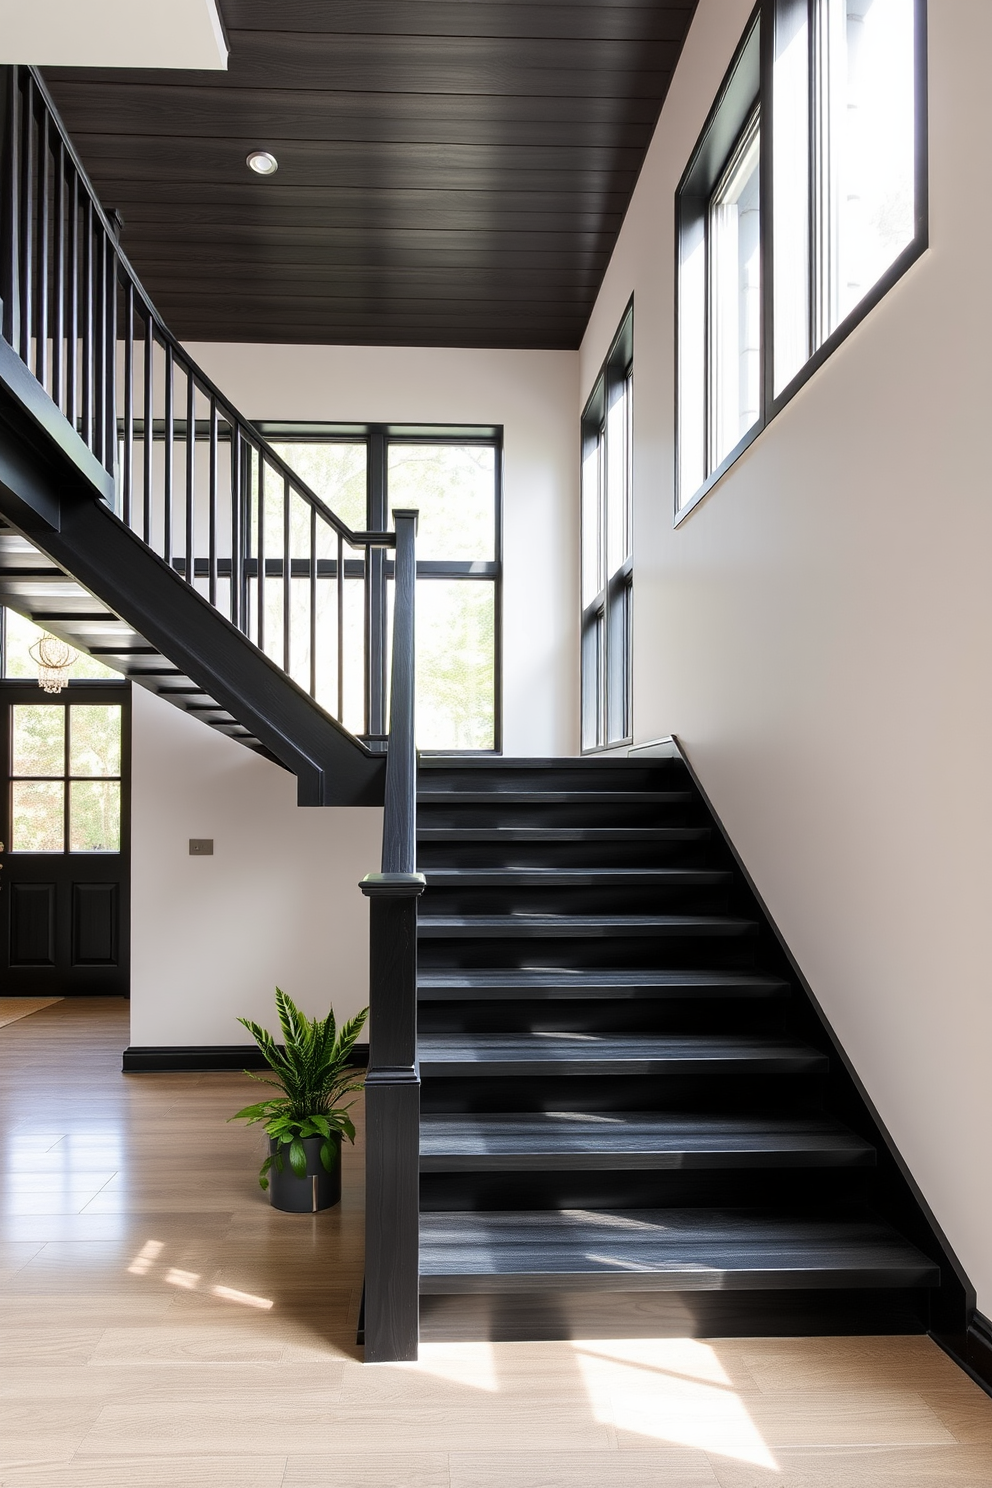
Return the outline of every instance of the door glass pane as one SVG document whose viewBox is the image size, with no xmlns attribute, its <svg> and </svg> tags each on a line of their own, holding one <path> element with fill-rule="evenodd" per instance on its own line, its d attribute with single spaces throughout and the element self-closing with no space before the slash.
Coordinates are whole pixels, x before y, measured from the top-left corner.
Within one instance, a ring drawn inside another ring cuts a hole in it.
<svg viewBox="0 0 992 1488">
<path fill-rule="evenodd" d="M 12 732 L 13 742 L 11 775 L 16 776 L 63 776 L 65 766 L 64 751 L 65 707 L 60 705 L 18 704 L 12 707 Z"/>
<path fill-rule="evenodd" d="M 422 580 L 416 589 L 416 737 L 419 748 L 439 750 L 488 749 L 495 748 L 495 585 L 486 581 Z"/>
<path fill-rule="evenodd" d="M 75 780 L 70 783 L 70 852 L 120 852 L 120 785 L 118 781 L 96 780 Z"/>
<path fill-rule="evenodd" d="M 11 838 L 10 851 L 15 852 L 62 852 L 64 848 L 64 783 L 60 781 L 13 781 L 11 787 L 12 797 Z"/>
<path fill-rule="evenodd" d="M 420 514 L 417 537 L 417 558 L 425 561 L 492 560 L 495 556 L 495 492 L 496 452 L 492 446 L 454 445 L 413 445 L 390 442 L 388 449 L 388 509 L 417 508 Z"/>
<path fill-rule="evenodd" d="M 74 776 L 119 776 L 121 772 L 121 705 L 89 705 L 73 704 L 70 708 L 70 774 Z"/>
<path fill-rule="evenodd" d="M 272 447 L 330 509 L 337 516 L 353 530 L 365 530 L 367 525 L 367 448 L 365 443 L 311 442 L 272 443 Z"/>
</svg>

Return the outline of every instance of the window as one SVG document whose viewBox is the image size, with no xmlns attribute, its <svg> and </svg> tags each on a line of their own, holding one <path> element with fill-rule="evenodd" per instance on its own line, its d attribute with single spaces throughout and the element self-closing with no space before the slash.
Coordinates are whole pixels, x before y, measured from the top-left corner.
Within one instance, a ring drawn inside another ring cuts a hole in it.
<svg viewBox="0 0 992 1488">
<path fill-rule="evenodd" d="M 278 453 L 352 530 L 383 530 L 393 508 L 412 507 L 419 510 L 417 545 L 417 744 L 422 751 L 497 752 L 500 747 L 499 688 L 499 631 L 501 559 L 501 431 L 496 428 L 425 427 L 266 423 L 259 427 Z M 365 609 L 365 577 L 372 591 L 392 578 L 392 560 L 373 549 L 366 576 L 364 550 L 347 554 L 344 659 L 362 655 L 362 628 L 380 612 L 373 596 Z M 370 667 L 371 685 L 364 696 L 361 668 L 355 665 L 346 686 L 345 722 L 355 733 L 382 734 L 388 729 L 386 686 L 389 636 L 371 640 L 382 651 L 383 667 Z M 337 646 L 325 648 L 332 668 Z M 337 680 L 327 672 L 328 697 Z"/>
<path fill-rule="evenodd" d="M 37 702 L 11 705 L 10 774 L 10 853 L 120 853 L 121 837 L 122 706 L 118 704 Z"/>
<path fill-rule="evenodd" d="M 582 518 L 582 636 L 581 640 L 582 746 L 584 750 L 608 747 L 631 739 L 631 650 L 632 570 L 631 547 L 633 365 L 632 360 L 632 306 L 627 312 L 583 414 L 581 486 Z"/>
<path fill-rule="evenodd" d="M 925 31 L 924 0 L 761 0 L 678 190 L 678 444 L 677 517 L 684 515 L 926 247 Z M 762 27 L 771 41 L 762 47 Z"/>
</svg>

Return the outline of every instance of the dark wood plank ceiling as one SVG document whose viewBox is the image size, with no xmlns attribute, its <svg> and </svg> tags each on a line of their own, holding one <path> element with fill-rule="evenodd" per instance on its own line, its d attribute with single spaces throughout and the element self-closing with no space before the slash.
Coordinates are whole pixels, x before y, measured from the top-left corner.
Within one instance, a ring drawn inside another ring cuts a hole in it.
<svg viewBox="0 0 992 1488">
<path fill-rule="evenodd" d="M 125 221 L 123 245 L 165 319 L 180 338 L 248 341 L 572 348 L 581 338 L 693 14 L 692 0 L 221 0 L 231 51 L 228 73 L 46 69 L 46 80 L 105 206 L 118 208 Z M 276 176 L 260 179 L 245 166 L 251 149 L 269 149 L 280 162 Z"/>
</svg>

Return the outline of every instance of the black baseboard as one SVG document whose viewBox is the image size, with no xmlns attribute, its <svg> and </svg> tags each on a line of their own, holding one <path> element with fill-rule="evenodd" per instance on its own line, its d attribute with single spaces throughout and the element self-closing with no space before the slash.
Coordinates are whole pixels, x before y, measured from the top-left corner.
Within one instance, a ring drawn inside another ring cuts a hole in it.
<svg viewBox="0 0 992 1488">
<path fill-rule="evenodd" d="M 976 1309 L 972 1315 L 966 1334 L 960 1335 L 946 1335 L 935 1331 L 930 1334 L 941 1348 L 988 1394 L 992 1396 L 992 1322 Z"/>
<path fill-rule="evenodd" d="M 130 1046 L 123 1051 L 122 1070 L 126 1073 L 191 1071 L 200 1072 L 223 1072 L 266 1069 L 267 1065 L 259 1049 L 254 1045 L 191 1046 Z M 353 1062 L 356 1067 L 368 1067 L 368 1044 L 357 1044 L 353 1051 Z"/>
</svg>

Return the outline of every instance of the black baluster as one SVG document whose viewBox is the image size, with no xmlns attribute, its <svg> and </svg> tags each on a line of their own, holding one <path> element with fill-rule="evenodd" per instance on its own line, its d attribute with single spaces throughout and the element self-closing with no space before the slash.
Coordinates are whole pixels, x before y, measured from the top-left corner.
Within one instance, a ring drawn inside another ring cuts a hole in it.
<svg viewBox="0 0 992 1488">
<path fill-rule="evenodd" d="M 48 112 L 42 100 L 38 125 L 38 178 L 39 192 L 37 310 L 36 377 L 47 390 L 49 366 L 48 342 L 49 304 L 49 253 L 50 207 L 48 157 Z"/>
<path fill-rule="evenodd" d="M 93 448 L 94 376 L 93 357 L 94 353 L 93 340 L 93 233 L 94 217 L 92 201 L 86 196 L 83 203 L 82 328 L 82 401 L 83 407 L 82 436 L 88 447 Z"/>
<path fill-rule="evenodd" d="M 34 253 L 35 186 L 36 182 L 35 157 L 34 84 L 29 71 L 24 74 L 23 103 L 22 162 L 23 169 L 21 279 L 21 335 L 20 352 L 21 358 L 29 367 L 33 327 Z"/>
<path fill-rule="evenodd" d="M 53 349 L 52 378 L 52 398 L 64 414 L 67 410 L 63 401 L 65 382 L 63 371 L 65 320 L 66 179 L 66 153 L 64 140 L 59 136 L 56 142 L 54 161 L 54 221 L 55 227 L 53 301 L 54 318 L 52 331 Z"/>
<path fill-rule="evenodd" d="M 173 568 L 174 506 L 174 357 L 171 345 L 167 340 L 165 344 L 164 389 L 164 465 L 163 488 L 163 556 L 169 567 Z"/>
<path fill-rule="evenodd" d="M 216 399 L 211 394 L 209 414 L 209 519 L 208 586 L 208 595 L 211 605 L 217 607 L 217 527 L 218 441 L 218 417 Z"/>
<path fill-rule="evenodd" d="M 7 185 L 5 206 L 7 219 L 4 250 L 3 309 L 3 334 L 10 345 L 17 349 L 20 344 L 21 310 L 20 299 L 20 258 L 22 202 L 21 197 L 21 135 L 22 131 L 21 68 L 14 66 L 9 69 L 9 93 L 7 99 Z"/>
<path fill-rule="evenodd" d="M 260 649 L 264 651 L 265 625 L 264 602 L 265 581 L 264 500 L 265 474 L 265 461 L 261 450 L 258 450 L 258 486 L 257 509 L 258 526 L 257 535 L 257 582 L 256 586 L 257 602 L 257 632 L 256 643 Z"/>
<path fill-rule="evenodd" d="M 146 542 L 151 543 L 152 529 L 153 453 L 154 443 L 154 322 L 150 309 L 145 318 L 145 339 L 143 365 L 143 414 L 144 418 L 142 536 Z"/>
<path fill-rule="evenodd" d="M 73 428 L 77 428 L 79 416 L 79 382 L 77 369 L 79 352 L 79 177 L 74 167 L 70 166 L 68 189 L 68 312 L 66 356 L 66 413 Z"/>
<path fill-rule="evenodd" d="M 317 602 L 317 566 L 318 562 L 316 537 L 317 529 L 317 516 L 316 507 L 310 507 L 309 556 L 309 597 L 310 693 L 315 699 L 317 694 L 316 614 Z"/>
<path fill-rule="evenodd" d="M 290 493 L 289 477 L 284 474 L 283 486 L 283 670 L 290 674 L 291 666 L 291 562 Z"/>
<path fill-rule="evenodd" d="M 343 723 L 344 705 L 344 549 L 342 533 L 338 530 L 337 541 L 337 572 L 336 576 L 337 590 L 337 720 Z"/>
<path fill-rule="evenodd" d="M 124 443 L 122 476 L 123 490 L 122 517 L 127 525 L 132 526 L 133 470 L 134 419 L 134 373 L 133 362 L 134 340 L 134 293 L 132 283 L 128 280 L 125 292 L 124 363 Z"/>
<path fill-rule="evenodd" d="M 185 541 L 185 576 L 188 583 L 193 584 L 195 576 L 194 529 L 194 475 L 195 453 L 195 385 L 192 368 L 187 364 L 185 368 L 187 380 L 186 457 L 186 518 Z"/>
</svg>

